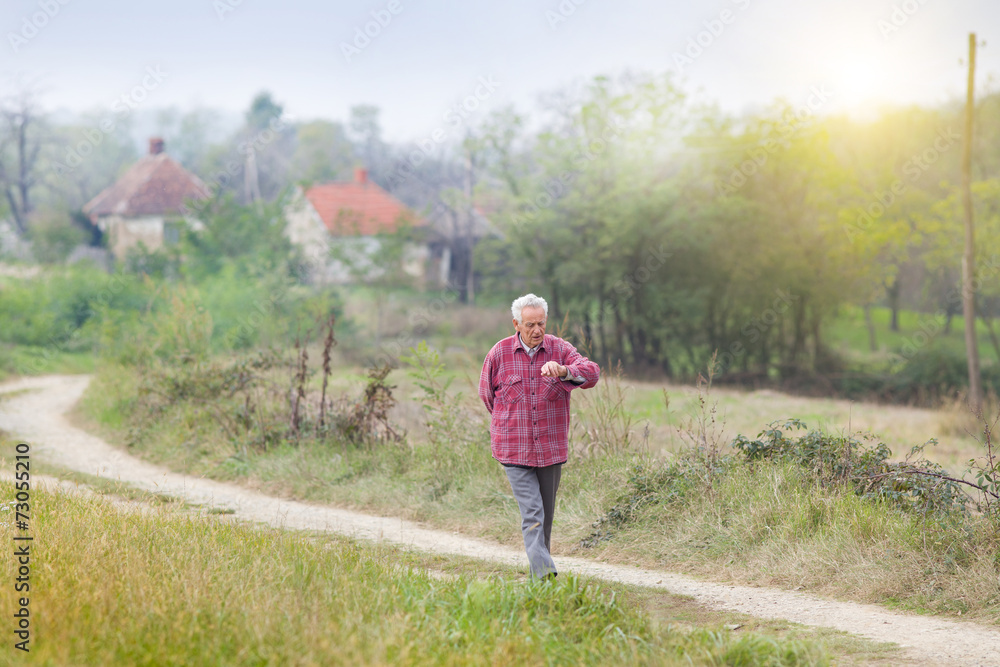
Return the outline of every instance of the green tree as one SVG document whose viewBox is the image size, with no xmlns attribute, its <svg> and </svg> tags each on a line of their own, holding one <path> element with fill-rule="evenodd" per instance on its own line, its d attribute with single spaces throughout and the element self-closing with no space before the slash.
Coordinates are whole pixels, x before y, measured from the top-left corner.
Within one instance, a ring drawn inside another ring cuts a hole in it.
<svg viewBox="0 0 1000 667">
<path fill-rule="evenodd" d="M 312 184 L 349 178 L 356 159 L 352 145 L 348 139 L 342 126 L 338 123 L 322 120 L 317 120 L 297 125 L 295 129 L 296 146 L 291 158 L 290 175 L 295 182 Z"/>
<path fill-rule="evenodd" d="M 259 205 L 245 205 L 238 203 L 233 195 L 226 194 L 219 197 L 191 204 L 191 217 L 199 222 L 185 229 L 179 249 L 184 273 L 197 281 L 207 276 L 216 274 L 227 264 L 235 265 L 238 274 L 251 277 L 278 273 L 291 276 L 298 262 L 298 255 L 285 233 L 284 203 L 282 198 Z"/>
</svg>

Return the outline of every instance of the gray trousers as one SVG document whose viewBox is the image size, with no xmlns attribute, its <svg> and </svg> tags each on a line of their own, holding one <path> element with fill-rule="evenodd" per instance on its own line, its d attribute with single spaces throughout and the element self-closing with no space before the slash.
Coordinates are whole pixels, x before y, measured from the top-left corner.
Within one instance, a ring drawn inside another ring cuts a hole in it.
<svg viewBox="0 0 1000 667">
<path fill-rule="evenodd" d="M 535 468 L 504 467 L 521 514 L 523 538 L 532 577 L 539 578 L 556 573 L 556 568 L 550 553 L 550 538 L 555 506 L 555 499 L 561 476 L 561 464 L 551 466 Z"/>
</svg>

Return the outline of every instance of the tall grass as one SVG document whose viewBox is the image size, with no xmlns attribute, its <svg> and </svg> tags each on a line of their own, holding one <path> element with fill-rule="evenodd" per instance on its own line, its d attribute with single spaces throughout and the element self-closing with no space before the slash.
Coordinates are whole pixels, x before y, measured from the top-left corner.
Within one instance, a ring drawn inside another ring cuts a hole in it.
<svg viewBox="0 0 1000 667">
<path fill-rule="evenodd" d="M 138 507 L 126 512 L 102 498 L 70 496 L 37 490 L 32 491 L 31 652 L 23 656 L 24 665 L 169 665 L 564 664 L 826 664 L 827 658 L 815 646 L 752 634 L 741 636 L 709 629 L 686 631 L 655 625 L 644 613 L 619 602 L 614 594 L 570 576 L 552 582 L 520 583 L 505 579 L 435 578 L 405 565 L 397 552 L 336 539 L 318 539 L 273 529 L 256 528 L 163 508 Z M 11 586 L 0 587 L 0 607 L 13 610 L 15 594 Z M 0 503 L 7 508 L 15 495 L 12 484 L 0 483 Z M 4 550 L 4 571 L 13 571 L 11 550 Z"/>
</svg>

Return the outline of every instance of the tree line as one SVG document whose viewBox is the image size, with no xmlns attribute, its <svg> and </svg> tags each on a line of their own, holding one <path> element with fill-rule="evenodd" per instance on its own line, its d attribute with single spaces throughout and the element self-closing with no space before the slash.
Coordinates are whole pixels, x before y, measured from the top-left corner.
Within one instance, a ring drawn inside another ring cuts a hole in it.
<svg viewBox="0 0 1000 667">
<path fill-rule="evenodd" d="M 627 74 L 593 79 L 549 94 L 530 113 L 511 107 L 467 116 L 441 140 L 396 144 L 384 141 L 377 107 L 356 105 L 345 123 L 330 120 L 290 121 L 273 96 L 263 92 L 251 102 L 239 131 L 222 136 L 210 110 L 162 111 L 158 127 L 174 157 L 235 203 L 273 202 L 294 185 L 349 178 L 353 166 L 366 165 L 372 180 L 436 223 L 454 257 L 450 283 L 462 302 L 481 297 L 502 300 L 528 289 L 545 294 L 551 306 L 550 320 L 575 335 L 598 358 L 677 378 L 693 377 L 714 357 L 724 375 L 745 380 L 834 377 L 850 364 L 827 338 L 828 325 L 849 307 L 863 311 L 869 350 L 881 348 L 871 309 L 882 305 L 890 310 L 890 329 L 898 332 L 903 309 L 923 312 L 921 332 L 896 351 L 898 363 L 932 350 L 960 312 L 961 202 L 958 192 L 962 124 L 960 103 L 882 109 L 861 119 L 823 113 L 822 89 L 801 106 L 779 100 L 762 112 L 735 116 L 690 99 L 668 75 Z M 36 237 L 72 235 L 53 220 L 65 220 L 137 156 L 128 116 L 102 125 L 98 114 L 83 125 L 57 125 L 27 93 L 5 102 L 0 153 L 1 216 L 13 220 L 23 234 Z M 1000 315 L 1000 263 L 996 255 L 1000 218 L 1000 94 L 978 100 L 972 186 L 979 247 L 976 299 L 997 359 L 1000 355 L 994 320 Z M 80 165 L 61 170 L 69 153 L 90 145 Z"/>
</svg>

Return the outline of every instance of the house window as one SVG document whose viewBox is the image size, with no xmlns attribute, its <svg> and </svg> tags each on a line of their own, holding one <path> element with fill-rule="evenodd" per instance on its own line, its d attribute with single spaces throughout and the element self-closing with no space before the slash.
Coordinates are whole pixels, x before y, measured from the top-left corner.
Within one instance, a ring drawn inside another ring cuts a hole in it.
<svg viewBox="0 0 1000 667">
<path fill-rule="evenodd" d="M 163 236 L 164 245 L 168 246 L 177 244 L 179 242 L 180 234 L 180 224 L 176 221 L 164 221 Z"/>
</svg>

